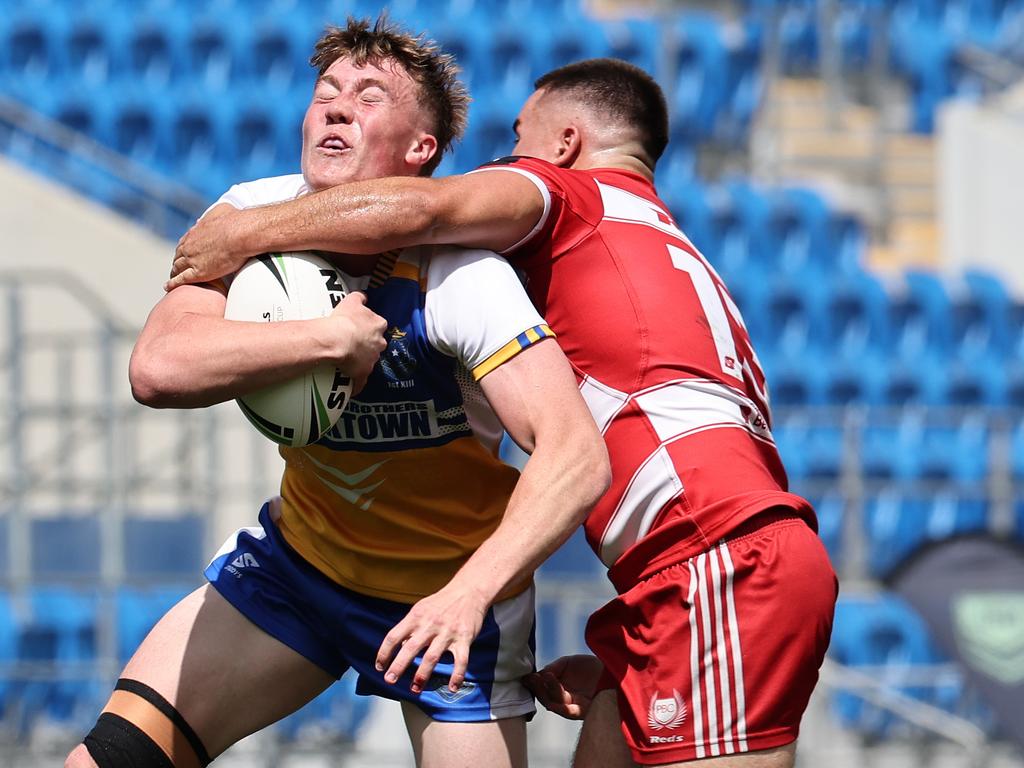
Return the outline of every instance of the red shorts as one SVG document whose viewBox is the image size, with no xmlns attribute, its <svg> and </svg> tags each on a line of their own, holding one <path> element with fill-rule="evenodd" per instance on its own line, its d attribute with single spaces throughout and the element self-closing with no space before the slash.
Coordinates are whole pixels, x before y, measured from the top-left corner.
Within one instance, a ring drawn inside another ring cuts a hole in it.
<svg viewBox="0 0 1024 768">
<path fill-rule="evenodd" d="M 587 643 L 606 666 L 601 688 L 617 688 L 623 733 L 637 763 L 653 765 L 766 749 L 794 742 L 829 641 L 838 584 L 825 550 L 816 534 L 800 519 L 778 519 L 649 576 L 597 611 L 587 624 Z"/>
</svg>

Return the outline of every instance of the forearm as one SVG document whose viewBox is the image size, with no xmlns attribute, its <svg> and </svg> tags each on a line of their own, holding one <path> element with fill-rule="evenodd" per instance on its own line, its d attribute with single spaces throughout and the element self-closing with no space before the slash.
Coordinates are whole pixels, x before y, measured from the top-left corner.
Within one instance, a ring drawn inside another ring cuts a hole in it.
<svg viewBox="0 0 1024 768">
<path fill-rule="evenodd" d="M 316 250 L 352 254 L 376 254 L 391 249 L 430 242 L 437 229 L 437 200 L 434 195 L 439 183 L 426 178 L 402 177 L 351 183 L 301 197 L 287 203 L 251 209 L 241 212 L 245 218 L 238 230 L 240 250 L 246 253 L 291 250 Z"/>
<path fill-rule="evenodd" d="M 587 439 L 572 440 L 570 435 L 564 442 L 539 444 L 528 461 L 517 484 L 500 525 L 463 566 L 450 583 L 451 588 L 476 590 L 489 604 L 509 587 L 525 579 L 570 537 L 605 491 L 610 480 L 607 455 L 603 443 Z"/>
<path fill-rule="evenodd" d="M 242 322 L 188 313 L 179 317 L 169 329 L 140 337 L 132 356 L 129 371 L 133 392 L 139 401 L 153 407 L 191 408 L 212 405 L 299 376 L 331 358 L 331 347 L 327 342 L 322 320 L 290 321 L 271 323 Z"/>
</svg>

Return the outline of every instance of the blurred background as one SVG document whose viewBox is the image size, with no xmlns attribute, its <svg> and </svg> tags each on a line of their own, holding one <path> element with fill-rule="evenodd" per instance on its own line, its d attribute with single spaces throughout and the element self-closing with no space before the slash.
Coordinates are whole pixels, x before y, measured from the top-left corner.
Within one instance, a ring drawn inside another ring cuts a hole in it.
<svg viewBox="0 0 1024 768">
<path fill-rule="evenodd" d="M 801 737 L 800 766 L 1024 766 L 1024 268 L 1018 228 L 1024 208 L 1024 0 L 769 0 L 629 3 L 610 0 L 394 0 L 391 18 L 436 40 L 459 60 L 474 98 L 468 134 L 438 174 L 462 172 L 511 150 L 511 123 L 537 75 L 573 59 L 613 55 L 643 66 L 663 84 L 671 109 L 671 143 L 658 167 L 658 188 L 682 227 L 720 272 L 741 308 L 769 377 L 778 441 L 794 491 L 813 500 L 842 588 L 830 654 Z M 254 520 L 260 501 L 275 492 L 281 469 L 274 447 L 250 428 L 232 403 L 200 411 L 158 412 L 134 404 L 126 381 L 128 353 L 170 266 L 174 240 L 232 182 L 298 171 L 301 119 L 315 76 L 307 60 L 325 24 L 382 10 L 367 0 L 0 0 L 0 426 L 0 766 L 54 765 L 91 726 L 121 666 L 157 617 L 199 582 L 206 560 L 230 531 Z M 306 709 L 225 753 L 218 765 L 413 765 L 396 707 L 356 697 L 345 679 Z M 597 560 L 577 535 L 539 573 L 538 662 L 581 649 L 584 618 L 612 593 Z M 530 727 L 533 766 L 567 766 L 576 727 L 542 712 Z"/>
</svg>

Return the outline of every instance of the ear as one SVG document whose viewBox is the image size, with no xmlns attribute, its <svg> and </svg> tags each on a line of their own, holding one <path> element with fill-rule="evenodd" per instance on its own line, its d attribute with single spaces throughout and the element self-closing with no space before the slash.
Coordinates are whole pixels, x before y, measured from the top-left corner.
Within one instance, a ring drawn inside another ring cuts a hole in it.
<svg viewBox="0 0 1024 768">
<path fill-rule="evenodd" d="M 574 123 L 564 128 L 558 138 L 558 142 L 555 152 L 555 158 L 552 162 L 557 166 L 567 168 L 572 166 L 580 154 L 582 142 L 582 137 L 579 129 Z"/>
<path fill-rule="evenodd" d="M 406 163 L 419 169 L 433 158 L 438 149 L 438 143 L 436 138 L 429 134 L 423 134 L 419 135 L 410 146 L 405 157 Z"/>
</svg>

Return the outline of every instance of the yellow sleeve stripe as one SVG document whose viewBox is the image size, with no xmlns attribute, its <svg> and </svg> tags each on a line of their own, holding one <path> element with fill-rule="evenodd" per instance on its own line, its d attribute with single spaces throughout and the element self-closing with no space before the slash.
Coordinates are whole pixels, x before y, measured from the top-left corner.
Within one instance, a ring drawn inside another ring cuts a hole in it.
<svg viewBox="0 0 1024 768">
<path fill-rule="evenodd" d="M 509 342 L 473 369 L 472 374 L 475 380 L 479 380 L 492 371 L 515 356 L 524 349 L 546 338 L 554 338 L 555 334 L 545 323 L 528 329 Z"/>
</svg>

